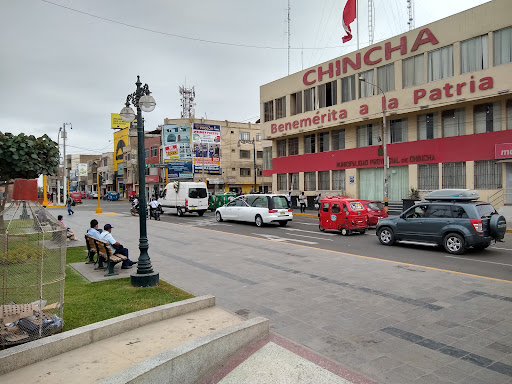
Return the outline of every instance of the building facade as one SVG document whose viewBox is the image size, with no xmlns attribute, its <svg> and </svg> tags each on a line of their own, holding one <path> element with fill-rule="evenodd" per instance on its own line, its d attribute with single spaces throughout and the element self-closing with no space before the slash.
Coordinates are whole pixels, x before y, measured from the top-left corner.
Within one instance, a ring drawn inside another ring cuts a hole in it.
<svg viewBox="0 0 512 384">
<path fill-rule="evenodd" d="M 272 177 L 272 189 L 281 192 L 292 191 L 293 195 L 305 190 L 306 195 L 323 194 L 341 194 L 359 198 L 384 200 L 384 165 L 386 161 L 389 201 L 398 201 L 407 198 L 411 187 L 423 193 L 440 188 L 468 188 L 477 190 L 484 200 L 500 194 L 504 203 L 512 204 L 512 80 L 512 2 L 508 0 L 496 0 L 312 67 L 262 86 L 260 92 L 263 137 L 272 141 L 271 168 L 262 172 Z M 383 157 L 385 138 L 388 161 Z M 383 115 L 388 126 L 383 130 Z"/>
<path fill-rule="evenodd" d="M 193 119 L 165 119 L 164 124 L 160 131 L 168 126 L 190 127 L 192 134 L 190 138 L 184 137 L 186 143 L 182 144 L 186 148 L 190 143 L 190 155 L 187 155 L 187 151 L 178 151 L 177 157 L 184 153 L 183 159 L 189 156 L 192 164 L 190 180 L 207 182 L 209 191 L 213 193 L 231 192 L 240 193 L 249 193 L 253 191 L 267 191 L 271 189 L 271 176 L 263 176 L 262 172 L 263 166 L 263 147 L 266 143 L 262 139 L 260 123 L 243 123 L 191 118 Z M 173 177 L 168 173 L 168 179 L 172 181 Z M 207 136 L 215 136 L 209 140 Z"/>
<path fill-rule="evenodd" d="M 114 152 L 107 152 L 102 154 L 98 162 L 99 166 L 98 166 L 97 170 L 100 176 L 100 196 L 104 196 L 110 191 L 115 191 L 115 185 L 114 162 Z"/>
</svg>

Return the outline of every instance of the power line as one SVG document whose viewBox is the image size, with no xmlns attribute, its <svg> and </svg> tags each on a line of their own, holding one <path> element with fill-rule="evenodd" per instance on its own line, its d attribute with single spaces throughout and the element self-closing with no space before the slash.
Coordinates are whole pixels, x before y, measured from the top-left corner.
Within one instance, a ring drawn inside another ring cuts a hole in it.
<svg viewBox="0 0 512 384">
<path fill-rule="evenodd" d="M 285 50 L 289 49 L 296 50 L 300 50 L 304 49 L 309 50 L 315 50 L 321 48 L 311 47 L 281 47 L 269 46 L 251 45 L 234 43 L 217 41 L 191 37 L 187 36 L 174 34 L 126 23 L 100 16 L 94 14 L 69 7 L 46 0 L 39 0 L 45 3 L 55 6 L 63 8 L 67 10 L 112 23 L 135 29 L 141 30 L 152 33 L 188 40 L 204 43 L 221 45 L 245 48 L 247 48 L 277 50 Z M 342 46 L 338 45 L 339 46 L 331 46 L 323 47 L 323 49 L 338 49 Z"/>
</svg>

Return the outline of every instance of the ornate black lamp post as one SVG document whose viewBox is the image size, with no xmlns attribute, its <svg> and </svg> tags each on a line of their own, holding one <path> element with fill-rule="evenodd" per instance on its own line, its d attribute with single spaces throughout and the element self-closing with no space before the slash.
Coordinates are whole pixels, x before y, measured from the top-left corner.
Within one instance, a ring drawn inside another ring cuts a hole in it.
<svg viewBox="0 0 512 384">
<path fill-rule="evenodd" d="M 147 237 L 146 216 L 147 216 L 145 186 L 145 179 L 144 132 L 142 115 L 141 110 L 145 112 L 150 112 L 154 110 L 156 104 L 147 84 L 141 87 L 140 77 L 137 75 L 136 90 L 133 94 L 129 94 L 126 99 L 126 105 L 120 112 L 121 119 L 126 122 L 132 122 L 135 118 L 135 114 L 133 110 L 130 106 L 130 102 L 137 110 L 137 126 L 138 148 L 138 165 L 139 187 L 139 222 L 140 234 L 139 245 L 140 253 L 137 266 L 137 272 L 131 275 L 131 285 L 137 287 L 149 287 L 158 285 L 159 281 L 159 273 L 153 271 L 148 251 L 149 245 Z"/>
</svg>

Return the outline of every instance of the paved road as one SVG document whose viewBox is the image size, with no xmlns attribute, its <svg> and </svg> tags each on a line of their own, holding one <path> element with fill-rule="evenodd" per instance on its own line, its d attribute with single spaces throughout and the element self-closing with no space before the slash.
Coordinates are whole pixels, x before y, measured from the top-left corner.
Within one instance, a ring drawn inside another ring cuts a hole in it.
<svg viewBox="0 0 512 384">
<path fill-rule="evenodd" d="M 253 226 L 230 223 L 221 226 L 214 222 L 211 214 L 201 218 L 191 216 L 184 218 L 166 217 L 160 222 L 148 221 L 149 253 L 154 267 L 162 279 L 196 295 L 215 294 L 218 306 L 247 318 L 262 316 L 268 317 L 273 331 L 377 382 L 399 384 L 472 383 L 491 384 L 512 383 L 512 283 L 485 277 L 477 277 L 355 255 L 373 247 L 375 253 L 390 252 L 410 259 L 421 252 L 424 258 L 434 259 L 435 251 L 406 247 L 385 247 L 377 245 L 375 236 L 342 237 L 317 234 L 313 218 L 299 218 L 289 228 L 313 231 L 299 233 L 310 238 L 287 234 L 283 240 L 269 239 L 265 234 L 288 233 L 277 227 L 257 228 Z M 114 225 L 113 236 L 129 248 L 132 259 L 137 254 L 138 236 L 138 219 L 122 213 L 110 216 L 93 214 L 95 206 L 86 203 L 72 216 L 66 216 L 64 221 L 78 233 L 84 233 L 89 220 L 95 216 L 103 225 L 108 222 Z M 123 210 L 123 202 L 104 204 L 105 211 Z M 468 260 L 453 259 L 464 267 Z M 56 209 L 51 211 L 54 216 L 65 211 Z M 305 244 L 297 241 L 314 241 L 319 244 Z M 492 249 L 490 253 L 503 251 Z"/>
<path fill-rule="evenodd" d="M 165 222 L 213 229 L 224 232 L 251 236 L 334 251 L 341 251 L 353 254 L 434 268 L 487 277 L 512 281 L 512 234 L 507 233 L 504 243 L 497 243 L 482 251 L 470 249 L 463 255 L 451 255 L 441 248 L 408 244 L 402 244 L 391 247 L 382 246 L 375 235 L 375 230 L 371 229 L 364 235 L 341 236 L 338 232 L 319 232 L 318 227 L 318 222 L 316 218 L 296 215 L 292 223 L 283 228 L 273 224 L 259 229 L 253 223 L 245 223 L 227 222 L 217 223 L 213 213 L 207 212 L 202 218 L 195 214 L 187 214 L 183 217 L 178 217 L 173 210 L 167 209 L 160 219 Z M 129 203 L 125 201 L 113 202 L 102 202 L 101 205 L 107 210 L 127 215 L 129 210 Z M 83 205 L 77 209 L 89 209 L 97 207 L 97 203 L 85 199 Z"/>
</svg>

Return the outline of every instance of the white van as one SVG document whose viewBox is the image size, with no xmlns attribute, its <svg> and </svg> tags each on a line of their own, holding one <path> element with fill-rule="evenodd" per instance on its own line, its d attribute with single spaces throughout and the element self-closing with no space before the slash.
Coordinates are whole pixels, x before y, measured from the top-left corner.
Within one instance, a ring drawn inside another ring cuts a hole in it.
<svg viewBox="0 0 512 384">
<path fill-rule="evenodd" d="M 207 187 L 205 182 L 185 182 L 175 181 L 168 184 L 161 195 L 159 202 L 163 207 L 176 208 L 178 216 L 183 216 L 185 212 L 197 212 L 201 217 L 208 210 L 208 194 Z"/>
</svg>

